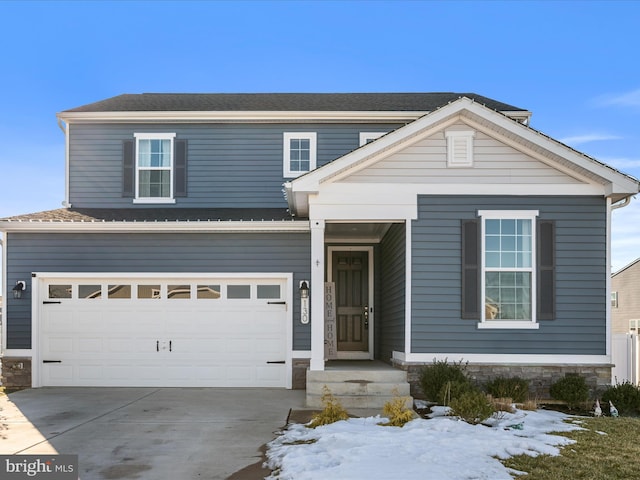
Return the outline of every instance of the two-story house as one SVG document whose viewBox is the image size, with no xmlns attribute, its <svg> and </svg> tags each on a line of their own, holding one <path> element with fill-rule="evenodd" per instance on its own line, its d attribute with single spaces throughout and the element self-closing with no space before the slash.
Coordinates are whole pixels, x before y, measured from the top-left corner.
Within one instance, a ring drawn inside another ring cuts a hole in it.
<svg viewBox="0 0 640 480">
<path fill-rule="evenodd" d="M 308 387 L 309 404 L 316 404 L 317 383 L 350 382 L 355 404 L 375 391 L 362 369 L 384 363 L 396 366 L 402 378 L 389 377 L 387 383 L 414 381 L 417 368 L 436 359 L 465 360 L 478 381 L 496 374 L 530 377 L 538 389 L 567 372 L 587 372 L 591 386 L 608 384 L 611 370 L 609 287 L 611 208 L 639 191 L 638 181 L 529 127 L 529 111 L 473 94 L 446 93 L 376 94 L 153 94 L 123 95 L 58 113 L 66 144 L 66 196 L 64 208 L 2 219 L 5 291 L 3 369 L 31 368 L 31 386 L 239 386 Z"/>
</svg>

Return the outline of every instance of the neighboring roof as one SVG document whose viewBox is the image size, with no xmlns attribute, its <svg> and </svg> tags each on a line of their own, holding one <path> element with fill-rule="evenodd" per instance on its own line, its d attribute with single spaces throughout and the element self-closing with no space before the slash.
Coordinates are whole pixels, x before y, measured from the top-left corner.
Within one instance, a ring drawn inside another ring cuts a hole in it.
<svg viewBox="0 0 640 480">
<path fill-rule="evenodd" d="M 215 222 L 228 221 L 245 222 L 280 221 L 287 221 L 300 220 L 291 216 L 287 209 L 283 208 L 258 209 L 210 208 L 124 208 L 118 209 L 86 208 L 72 209 L 61 208 L 59 209 L 32 213 L 4 218 L 0 218 L 0 222 L 15 223 L 23 222 L 28 223 L 55 222 L 63 223 L 84 222 L 92 223 L 99 222 Z"/>
<path fill-rule="evenodd" d="M 640 265 L 640 258 L 637 258 L 637 259 L 633 261 L 616 272 L 612 274 L 612 278 L 613 277 L 629 269 L 635 265 L 637 264 Z"/>
<path fill-rule="evenodd" d="M 124 94 L 61 112 L 144 112 L 249 111 L 372 111 L 425 112 L 434 110 L 463 96 L 470 98 L 496 111 L 526 112 L 526 110 L 473 93 L 436 92 L 434 93 L 252 93 L 248 94 L 232 93 L 159 93 Z"/>
</svg>

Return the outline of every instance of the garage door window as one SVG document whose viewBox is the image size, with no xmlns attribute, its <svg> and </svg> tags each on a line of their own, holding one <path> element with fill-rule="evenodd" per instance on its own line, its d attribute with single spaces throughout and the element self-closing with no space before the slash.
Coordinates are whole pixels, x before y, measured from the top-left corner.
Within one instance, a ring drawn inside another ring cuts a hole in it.
<svg viewBox="0 0 640 480">
<path fill-rule="evenodd" d="M 191 298 L 191 286 L 183 284 L 181 285 L 168 285 L 167 298 L 172 299 L 187 299 Z"/>
<path fill-rule="evenodd" d="M 125 284 L 118 284 L 116 285 L 108 285 L 108 299 L 131 299 L 131 285 Z"/>
<path fill-rule="evenodd" d="M 53 299 L 68 299 L 72 298 L 72 286 L 69 284 L 50 284 L 48 290 L 48 298 Z"/>
<path fill-rule="evenodd" d="M 220 294 L 220 285 L 197 285 L 197 299 L 219 299 L 221 295 Z"/>
<path fill-rule="evenodd" d="M 228 285 L 227 290 L 227 299 L 251 299 L 250 285 Z"/>
<path fill-rule="evenodd" d="M 138 293 L 138 299 L 161 299 L 161 288 L 159 284 L 156 285 L 138 285 L 137 289 Z"/>
<path fill-rule="evenodd" d="M 83 299 L 92 299 L 101 298 L 101 285 L 78 285 L 78 298 Z"/>
<path fill-rule="evenodd" d="M 257 285 L 257 299 L 278 299 L 281 297 L 280 292 L 280 285 Z"/>
</svg>

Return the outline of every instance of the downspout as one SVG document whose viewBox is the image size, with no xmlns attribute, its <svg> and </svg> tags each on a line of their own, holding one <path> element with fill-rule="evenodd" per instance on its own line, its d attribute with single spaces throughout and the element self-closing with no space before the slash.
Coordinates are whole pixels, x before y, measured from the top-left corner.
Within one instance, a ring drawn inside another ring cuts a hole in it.
<svg viewBox="0 0 640 480">
<path fill-rule="evenodd" d="M 58 125 L 61 130 L 65 136 L 65 198 L 62 203 L 62 206 L 66 208 L 71 208 L 69 187 L 70 175 L 70 163 L 69 159 L 70 155 L 69 150 L 69 124 L 64 124 L 61 118 L 58 116 Z"/>
</svg>

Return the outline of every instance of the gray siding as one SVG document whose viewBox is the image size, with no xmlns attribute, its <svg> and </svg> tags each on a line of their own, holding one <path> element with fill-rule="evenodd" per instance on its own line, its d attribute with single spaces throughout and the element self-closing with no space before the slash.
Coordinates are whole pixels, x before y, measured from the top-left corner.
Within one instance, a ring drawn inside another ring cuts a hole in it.
<svg viewBox="0 0 640 480">
<path fill-rule="evenodd" d="M 437 196 L 419 196 L 419 219 L 413 222 L 412 237 L 412 353 L 549 354 L 604 355 L 606 351 L 606 204 L 604 197 L 533 197 L 467 196 L 459 197 Z M 536 209 L 540 211 L 540 218 L 556 221 L 556 319 L 541 321 L 539 330 L 477 330 L 477 320 L 461 320 L 460 307 L 461 283 L 461 220 L 475 218 L 478 209 Z"/>
<path fill-rule="evenodd" d="M 174 207 L 277 208 L 287 206 L 282 192 L 283 176 L 283 132 L 317 132 L 317 155 L 319 167 L 359 147 L 359 133 L 363 131 L 390 131 L 401 125 L 349 124 L 345 125 L 309 124 L 244 125 L 230 124 L 117 125 L 101 124 L 89 125 L 71 124 L 70 131 L 70 201 L 75 208 L 123 208 L 141 206 L 132 204 L 132 199 L 122 197 L 122 141 L 133 138 L 135 132 L 165 132 L 176 133 L 176 138 L 188 140 L 188 192 L 186 197 L 178 198 Z"/>
<path fill-rule="evenodd" d="M 404 340 L 405 336 L 405 281 L 406 263 L 405 259 L 406 247 L 405 224 L 393 224 L 383 239 L 380 246 L 380 279 L 381 286 L 380 305 L 378 309 L 377 321 L 379 336 L 379 359 L 389 362 L 394 350 L 404 352 L 405 348 Z"/>
<path fill-rule="evenodd" d="M 13 285 L 18 280 L 27 280 L 27 293 L 21 300 L 7 299 L 7 348 L 31 348 L 31 272 L 191 272 L 198 273 L 265 272 L 294 273 L 294 290 L 300 280 L 310 278 L 310 237 L 307 233 L 287 234 L 198 234 L 194 233 L 172 234 L 43 234 L 9 233 L 7 244 L 7 274 L 8 284 Z M 310 325 L 302 325 L 299 321 L 300 300 L 294 291 L 293 332 L 293 349 L 310 350 Z"/>
</svg>

